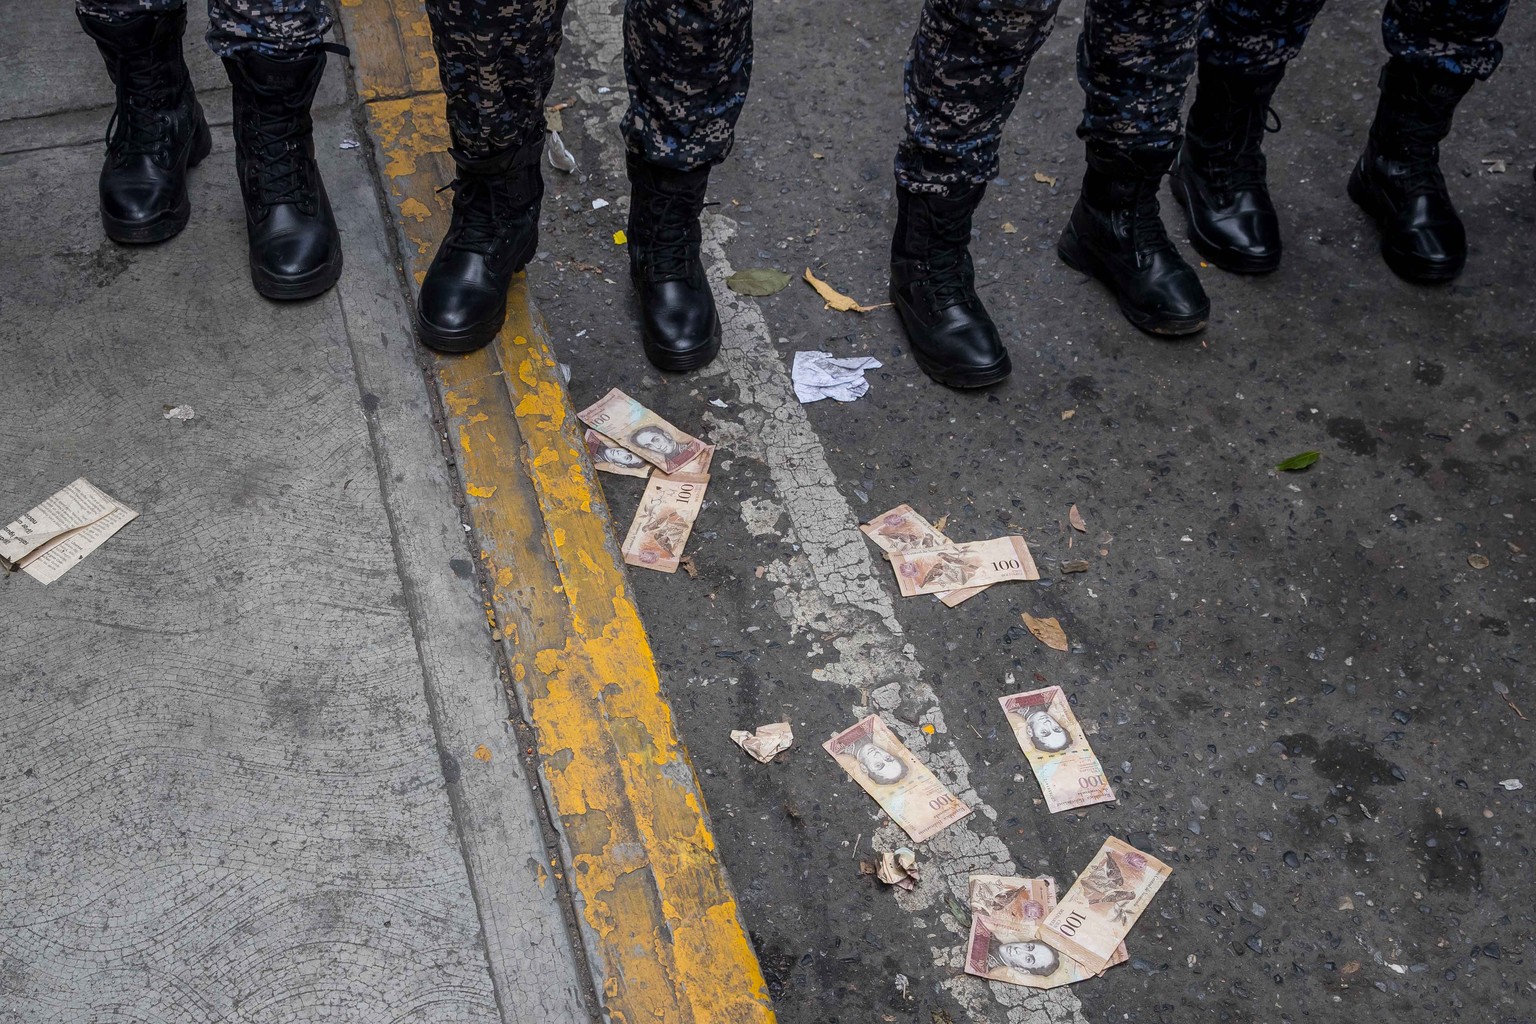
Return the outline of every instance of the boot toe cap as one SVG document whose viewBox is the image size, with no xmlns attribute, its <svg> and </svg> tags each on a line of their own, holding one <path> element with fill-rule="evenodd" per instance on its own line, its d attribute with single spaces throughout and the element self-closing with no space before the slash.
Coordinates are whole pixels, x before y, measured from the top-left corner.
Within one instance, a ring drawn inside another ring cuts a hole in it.
<svg viewBox="0 0 1536 1024">
<path fill-rule="evenodd" d="M 689 282 L 669 281 L 640 286 L 638 290 L 642 312 L 642 337 L 646 354 L 653 364 L 664 370 L 683 371 L 699 368 L 711 360 L 719 347 L 720 325 L 712 295 L 707 288 L 694 287 Z"/>
</svg>

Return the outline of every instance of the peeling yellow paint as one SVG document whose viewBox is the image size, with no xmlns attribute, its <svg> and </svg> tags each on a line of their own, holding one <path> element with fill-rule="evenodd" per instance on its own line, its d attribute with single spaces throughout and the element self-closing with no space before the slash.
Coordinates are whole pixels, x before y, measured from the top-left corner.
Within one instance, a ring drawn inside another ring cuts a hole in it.
<svg viewBox="0 0 1536 1024">
<path fill-rule="evenodd" d="M 414 197 L 408 197 L 400 204 L 400 213 L 404 216 L 412 218 L 417 221 L 424 221 L 432 215 L 432 211 Z"/>
<path fill-rule="evenodd" d="M 561 817 L 572 870 L 549 873 L 576 888 L 585 925 L 597 948 L 605 1014 L 619 1024 L 768 1024 L 775 1020 L 764 982 L 721 868 L 693 774 L 660 687 L 654 659 L 606 522 L 593 514 L 602 494 L 582 459 L 580 436 L 552 353 L 530 320 L 525 278 L 519 274 L 511 289 L 507 327 L 491 350 L 433 360 L 466 491 L 482 499 L 469 507 L 484 563 L 496 583 L 487 623 L 503 622 L 512 678 L 526 702 L 551 805 Z M 341 9 L 373 135 L 400 221 L 407 272 L 419 285 L 447 221 L 446 202 L 433 191 L 452 174 L 447 128 L 426 21 L 410 0 L 344 0 Z"/>
</svg>

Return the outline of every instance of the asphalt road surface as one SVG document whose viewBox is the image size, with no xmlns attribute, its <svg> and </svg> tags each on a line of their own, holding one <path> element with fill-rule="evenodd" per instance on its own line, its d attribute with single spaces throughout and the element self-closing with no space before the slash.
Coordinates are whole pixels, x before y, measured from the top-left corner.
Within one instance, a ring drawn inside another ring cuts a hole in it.
<svg viewBox="0 0 1536 1024">
<path fill-rule="evenodd" d="M 1509 18 L 1504 68 L 1464 103 L 1442 161 L 1473 241 L 1466 274 L 1452 287 L 1420 290 L 1395 279 L 1378 258 L 1374 231 L 1343 188 L 1369 124 L 1381 51 L 1375 9 L 1333 4 L 1275 100 L 1285 127 L 1265 144 L 1289 249 L 1281 271 L 1259 280 L 1203 271 L 1215 311 L 1208 331 L 1190 342 L 1153 341 L 1125 324 L 1102 288 L 1061 266 L 1053 249 L 1082 175 L 1072 58 L 1081 5 L 1067 5 L 1006 134 L 1004 167 L 978 215 L 973 250 L 984 295 L 1013 353 L 1015 376 L 993 391 L 959 394 L 930 383 L 907 355 L 893 312 L 836 313 L 799 282 L 765 300 L 718 290 L 727 336 L 720 361 L 698 376 L 662 379 L 641 356 L 623 249 L 613 243 L 628 201 L 615 125 L 624 98 L 617 3 L 575 0 L 555 91 L 579 173 L 550 176 L 541 254 L 529 274 L 580 406 L 616 385 L 722 448 L 691 548 L 698 577 L 634 572 L 638 597 L 782 1020 L 963 1022 L 1404 1021 L 1528 1022 L 1535 1019 L 1531 813 L 1536 780 L 1530 737 L 1533 580 L 1533 183 L 1536 30 L 1522 6 Z M 902 66 L 918 3 L 763 2 L 756 17 L 757 72 L 733 157 L 714 174 L 705 228 L 711 275 L 769 265 L 798 276 L 806 266 L 865 303 L 884 302 Z M 1110 833 L 1162 857 L 1175 873 L 1129 938 L 1131 964 L 1043 995 L 963 975 L 963 890 L 971 872 L 1053 873 L 1064 888 Z M 911 748 L 978 811 L 918 849 L 924 880 L 909 894 L 860 875 L 859 860 L 907 841 L 818 746 L 869 711 L 883 711 Z M 930 598 L 900 599 L 890 572 L 855 524 L 906 501 L 962 541 L 1023 532 L 1043 570 L 1040 582 L 1000 585 L 953 610 Z M 1120 800 L 1051 816 L 997 705 L 997 695 L 1050 682 L 1067 688 Z M 867 398 L 801 407 L 788 386 L 793 351 L 876 356 Z M 797 746 L 767 767 L 746 759 L 727 732 L 783 719 L 793 722 Z M 1060 617 L 1072 650 L 1053 653 L 1023 631 L 1020 612 Z M 604 485 L 622 527 L 644 485 L 609 476 Z M 1307 449 L 1322 455 L 1305 473 L 1275 473 L 1279 460 Z M 1069 558 L 1089 559 L 1087 573 L 1061 574 Z M 1066 525 L 1075 502 L 1089 532 Z"/>
</svg>

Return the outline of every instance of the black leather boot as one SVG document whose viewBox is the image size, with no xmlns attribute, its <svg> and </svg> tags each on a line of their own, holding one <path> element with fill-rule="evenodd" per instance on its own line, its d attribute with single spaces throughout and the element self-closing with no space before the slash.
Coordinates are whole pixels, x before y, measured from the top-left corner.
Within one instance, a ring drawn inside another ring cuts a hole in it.
<svg viewBox="0 0 1536 1024">
<path fill-rule="evenodd" d="M 1099 279 L 1115 293 L 1121 311 L 1135 327 L 1160 335 L 1187 335 L 1203 329 L 1209 316 L 1209 302 L 1195 272 L 1170 242 L 1160 216 L 1157 193 L 1172 156 L 1171 152 L 1148 150 L 1122 152 L 1089 145 L 1088 166 L 1079 199 L 1058 244 L 1058 254 L 1069 267 Z"/>
<path fill-rule="evenodd" d="M 495 338 L 505 320 L 507 295 L 513 276 L 527 264 L 536 251 L 540 205 L 544 190 L 540 164 L 544 141 L 543 135 L 521 147 L 476 160 L 454 152 L 458 175 L 451 186 L 455 191 L 451 224 L 423 281 L 418 298 L 417 319 L 420 340 L 429 347 L 442 352 L 465 353 L 484 347 Z"/>
<path fill-rule="evenodd" d="M 116 104 L 108 130 L 107 155 L 99 180 L 100 210 L 104 231 L 112 241 L 127 244 L 154 243 L 180 234 L 190 217 L 186 172 L 205 158 L 211 150 L 210 133 L 183 59 L 181 42 L 186 22 L 185 8 L 167 12 L 137 14 L 116 23 L 78 14 L 83 29 L 97 44 L 116 89 Z"/>
<path fill-rule="evenodd" d="M 632 188 L 627 232 L 631 274 L 641 311 L 643 348 L 649 361 L 661 370 L 681 373 L 698 369 L 712 361 L 721 344 L 721 326 L 700 255 L 700 219 L 709 172 L 708 168 L 682 172 L 649 164 L 630 155 L 626 164 Z"/>
<path fill-rule="evenodd" d="M 315 158 L 310 108 L 326 65 L 327 50 L 316 46 L 298 55 L 276 58 L 245 50 L 223 60 L 232 84 L 237 171 L 246 209 L 251 277 L 258 293 L 275 300 L 298 300 L 317 296 L 336 284 L 342 268 L 341 241 Z"/>
<path fill-rule="evenodd" d="M 1187 121 L 1185 138 L 1170 178 L 1171 192 L 1187 213 L 1190 243 L 1209 262 L 1225 270 L 1241 273 L 1266 273 L 1278 268 L 1282 247 L 1278 218 L 1270 196 L 1266 178 L 1266 162 L 1261 146 L 1265 130 L 1278 130 L 1278 118 L 1269 128 L 1270 102 L 1285 69 L 1258 75 L 1242 74 L 1202 63 L 1194 101 Z"/>
<path fill-rule="evenodd" d="M 993 322 L 976 293 L 973 266 L 969 251 L 973 215 L 985 191 L 985 185 L 977 185 L 958 198 L 897 188 L 898 211 L 891 258 L 891 295 L 918 367 L 937 382 L 955 388 L 977 388 L 999 383 L 1011 373 L 1011 361 Z"/>
<path fill-rule="evenodd" d="M 1465 229 L 1455 210 L 1438 163 L 1440 141 L 1448 135 L 1456 106 L 1472 85 L 1473 77 L 1453 74 L 1391 58 L 1381 72 L 1379 103 L 1364 153 L 1356 164 L 1347 188 L 1352 199 L 1377 221 L 1381 235 L 1381 252 L 1388 266 L 1401 277 L 1414 283 L 1438 283 L 1454 279 L 1464 266 L 1467 251 Z"/>
</svg>

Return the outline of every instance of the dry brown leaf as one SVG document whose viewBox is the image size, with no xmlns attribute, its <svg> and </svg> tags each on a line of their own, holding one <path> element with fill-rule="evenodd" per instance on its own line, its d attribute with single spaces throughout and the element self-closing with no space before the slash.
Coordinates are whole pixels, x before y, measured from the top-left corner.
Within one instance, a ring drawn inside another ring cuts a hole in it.
<svg viewBox="0 0 1536 1024">
<path fill-rule="evenodd" d="M 1038 640 L 1054 650 L 1065 652 L 1069 650 L 1068 640 L 1057 618 L 1036 618 L 1024 612 L 1021 617 L 1025 626 Z"/>
<path fill-rule="evenodd" d="M 1046 175 L 1042 172 L 1036 171 L 1033 175 L 1034 180 L 1039 183 L 1045 184 L 1052 187 L 1056 186 L 1058 178 Z"/>
<path fill-rule="evenodd" d="M 837 291 L 824 281 L 816 277 L 807 267 L 804 273 L 804 280 L 812 286 L 823 299 L 827 308 L 843 311 L 853 311 L 865 314 L 882 306 L 865 306 L 848 296 Z"/>
<path fill-rule="evenodd" d="M 1070 506 L 1068 515 L 1069 523 L 1072 528 L 1080 532 L 1087 532 L 1086 525 L 1075 503 Z"/>
<path fill-rule="evenodd" d="M 1472 568 L 1481 570 L 1489 567 L 1491 563 L 1489 559 L 1485 556 L 1480 554 L 1473 554 L 1468 556 L 1467 561 Z"/>
<path fill-rule="evenodd" d="M 679 560 L 679 566 L 687 572 L 690 578 L 698 578 L 698 567 L 692 555 L 684 555 Z"/>
<path fill-rule="evenodd" d="M 1070 420 L 1075 415 L 1076 409 L 1071 409 L 1063 410 L 1061 414 L 1061 421 Z"/>
</svg>

